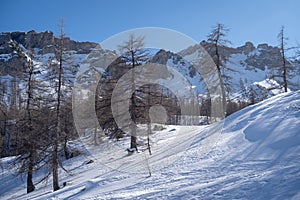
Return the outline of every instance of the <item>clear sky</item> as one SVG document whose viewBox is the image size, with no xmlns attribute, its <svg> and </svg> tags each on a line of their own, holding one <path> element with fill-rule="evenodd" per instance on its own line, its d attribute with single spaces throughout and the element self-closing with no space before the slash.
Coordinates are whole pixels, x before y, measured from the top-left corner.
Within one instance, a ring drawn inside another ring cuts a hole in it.
<svg viewBox="0 0 300 200">
<path fill-rule="evenodd" d="M 268 43 L 272 45 L 278 45 L 277 35 L 280 29 L 281 25 L 285 26 L 286 34 L 289 38 L 288 45 L 295 46 L 300 39 L 300 0 L 184 0 L 180 1 L 172 0 L 80 0 L 0 0 L 0 32 L 21 31 L 25 31 L 34 30 L 38 32 L 49 30 L 57 34 L 59 21 L 63 17 L 65 21 L 65 29 L 68 36 L 72 39 L 79 41 L 91 41 L 100 43 L 107 38 L 120 32 L 135 28 L 148 27 L 155 27 L 170 28 L 185 34 L 200 42 L 205 39 L 212 27 L 218 22 L 225 24 L 230 30 L 228 38 L 233 44 L 233 46 L 241 46 L 247 41 L 251 41 L 256 45 L 260 43 Z"/>
</svg>

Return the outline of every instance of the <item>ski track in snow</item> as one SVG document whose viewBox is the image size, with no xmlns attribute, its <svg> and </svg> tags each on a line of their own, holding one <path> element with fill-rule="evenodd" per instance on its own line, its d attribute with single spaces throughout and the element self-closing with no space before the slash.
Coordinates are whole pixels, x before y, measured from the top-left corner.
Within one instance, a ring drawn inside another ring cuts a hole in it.
<svg viewBox="0 0 300 200">
<path fill-rule="evenodd" d="M 60 170 L 60 182 L 67 182 L 67 186 L 55 192 L 52 192 L 50 177 L 48 184 L 42 183 L 38 185 L 36 191 L 26 195 L 25 179 L 13 176 L 14 169 L 8 170 L 9 164 L 13 158 L 5 158 L 1 160 L 2 165 L 0 189 L 1 199 L 94 199 L 202 199 L 300 199 L 300 91 L 277 95 L 262 102 L 248 107 L 227 117 L 225 121 L 208 126 L 168 126 L 166 130 L 158 132 L 153 135 L 153 156 L 148 157 L 147 150 L 127 157 L 125 149 L 129 141 L 121 140 L 117 146 L 112 146 L 113 151 L 104 152 L 94 148 L 93 154 L 102 156 L 107 155 L 102 159 L 98 159 L 90 164 L 86 164 L 87 160 L 95 158 L 89 155 L 81 155 L 70 160 L 64 161 L 64 166 L 70 170 L 71 176 Z M 152 160 L 149 164 L 153 169 L 152 176 L 148 177 L 147 170 L 139 172 L 129 173 L 127 171 L 138 169 L 148 160 Z M 42 176 L 42 172 L 35 175 L 35 182 Z M 185 145 L 190 146 L 186 150 Z"/>
</svg>

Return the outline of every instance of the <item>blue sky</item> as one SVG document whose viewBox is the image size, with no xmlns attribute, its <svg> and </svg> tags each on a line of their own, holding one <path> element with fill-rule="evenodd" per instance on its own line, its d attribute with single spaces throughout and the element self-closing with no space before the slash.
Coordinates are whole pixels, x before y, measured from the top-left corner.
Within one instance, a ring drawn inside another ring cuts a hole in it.
<svg viewBox="0 0 300 200">
<path fill-rule="evenodd" d="M 212 27 L 218 22 L 225 24 L 230 30 L 227 38 L 232 41 L 234 47 L 242 45 L 247 41 L 251 41 L 256 45 L 260 43 L 268 43 L 272 45 L 277 45 L 277 35 L 280 29 L 281 25 L 285 26 L 286 34 L 289 38 L 288 45 L 293 46 L 300 42 L 300 1 L 296 0 L 249 0 L 245 1 L 239 0 L 187 0 L 183 1 L 169 0 L 154 0 L 150 1 L 136 0 L 108 0 L 104 1 L 98 0 L 29 0 L 0 0 L 0 6 L 1 10 L 0 15 L 1 20 L 0 25 L 0 32 L 15 31 L 24 31 L 35 30 L 38 32 L 49 30 L 57 34 L 59 21 L 63 17 L 66 25 L 65 29 L 68 36 L 77 41 L 88 41 L 101 42 L 111 36 L 120 32 L 135 28 L 148 27 L 158 27 L 174 29 L 191 37 L 197 41 L 205 40 Z"/>
</svg>

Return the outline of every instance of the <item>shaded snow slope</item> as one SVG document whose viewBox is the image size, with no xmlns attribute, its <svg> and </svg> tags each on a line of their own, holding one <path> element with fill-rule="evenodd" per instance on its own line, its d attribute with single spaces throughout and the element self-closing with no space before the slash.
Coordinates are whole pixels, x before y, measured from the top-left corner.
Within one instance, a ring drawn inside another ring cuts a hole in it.
<svg viewBox="0 0 300 200">
<path fill-rule="evenodd" d="M 160 166 L 159 170 L 153 171 L 151 178 L 144 173 L 125 173 L 123 169 L 128 169 L 132 163 L 144 163 L 145 159 L 135 154 L 123 159 L 126 155 L 125 147 L 127 140 L 118 142 L 120 149 L 106 152 L 106 161 L 97 160 L 93 163 L 85 164 L 92 156 L 80 156 L 64 162 L 65 167 L 70 170 L 71 176 L 61 172 L 61 181 L 67 181 L 67 186 L 58 191 L 52 192 L 50 179 L 47 186 L 40 184 L 35 192 L 25 195 L 25 181 L 16 180 L 7 169 L 2 171 L 0 177 L 1 199 L 8 199 L 193 199 L 300 199 L 300 91 L 278 95 L 255 105 L 246 108 L 227 117 L 224 122 L 208 126 L 194 126 L 190 127 L 178 126 L 172 126 L 153 135 L 153 156 L 159 156 L 159 160 L 154 159 L 149 165 Z M 180 147 L 185 141 L 193 141 L 189 148 L 183 153 L 182 157 L 178 158 L 173 162 L 167 164 L 170 157 L 176 156 L 176 148 L 166 151 L 159 151 L 160 144 Z M 111 168 L 117 165 L 109 165 L 109 157 L 114 158 L 118 157 L 120 166 L 119 171 Z M 103 149 L 97 153 L 95 149 L 94 154 L 103 154 Z M 155 154 L 156 150 L 160 154 Z"/>
</svg>

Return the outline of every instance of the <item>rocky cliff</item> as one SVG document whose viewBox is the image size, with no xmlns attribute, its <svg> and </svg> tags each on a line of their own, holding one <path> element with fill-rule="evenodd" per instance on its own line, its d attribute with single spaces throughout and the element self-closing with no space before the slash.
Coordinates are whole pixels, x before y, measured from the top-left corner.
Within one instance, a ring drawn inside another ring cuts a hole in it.
<svg viewBox="0 0 300 200">
<path fill-rule="evenodd" d="M 26 33 L 24 32 L 6 32 L 0 34 L 0 65 L 1 69 L 0 74 L 3 75 L 13 75 L 19 72 L 24 67 L 25 61 L 16 54 L 10 45 L 10 41 L 13 41 L 17 43 L 25 49 L 32 52 L 34 56 L 39 56 L 47 54 L 56 54 L 56 44 L 58 44 L 59 39 L 54 36 L 53 32 L 46 31 L 44 32 L 38 33 L 33 30 Z M 91 42 L 80 42 L 74 41 L 69 38 L 64 38 L 64 47 L 67 52 L 72 52 L 72 54 L 78 54 L 80 55 L 89 54 L 93 48 L 95 48 L 98 44 Z"/>
</svg>

